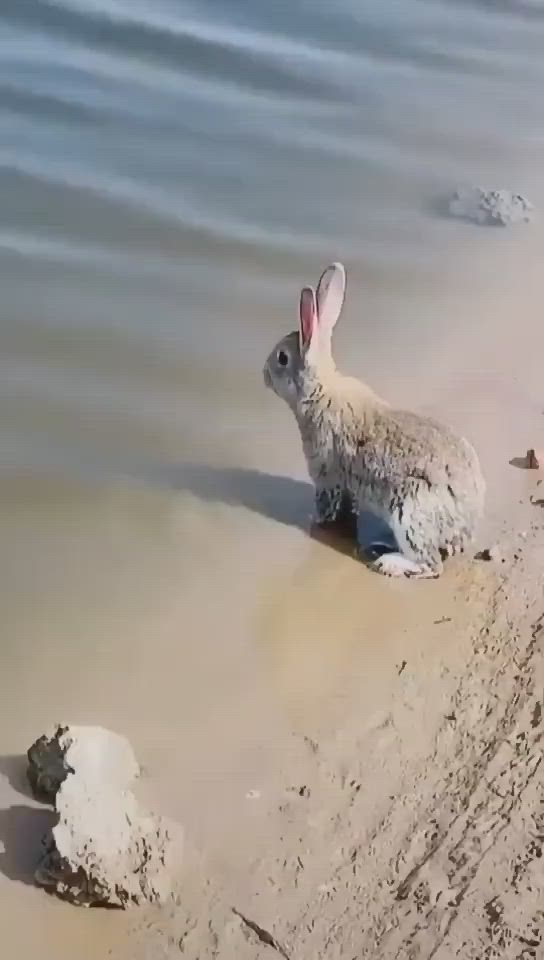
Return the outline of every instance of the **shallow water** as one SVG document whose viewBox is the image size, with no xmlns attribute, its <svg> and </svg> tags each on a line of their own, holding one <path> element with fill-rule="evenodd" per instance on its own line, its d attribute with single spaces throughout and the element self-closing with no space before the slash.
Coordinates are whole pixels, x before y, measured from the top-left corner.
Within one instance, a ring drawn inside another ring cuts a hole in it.
<svg viewBox="0 0 544 960">
<path fill-rule="evenodd" d="M 349 298 L 336 340 L 339 359 L 397 400 L 446 413 L 459 427 L 475 431 L 493 468 L 495 398 L 506 388 L 510 412 L 522 406 L 539 415 L 536 385 L 509 379 L 507 367 L 492 359 L 497 300 L 507 329 L 520 301 L 506 295 L 541 235 L 538 227 L 487 231 L 443 218 L 442 198 L 457 187 L 477 183 L 522 191 L 543 208 L 544 7 L 537 3 L 435 2 L 412 0 L 268 3 L 161 0 L 4 0 L 0 89 L 0 275 L 3 287 L 0 320 L 0 602 L 2 610 L 2 751 L 19 751 L 53 719 L 71 717 L 129 730 L 145 759 L 168 762 L 169 749 L 186 750 L 188 779 L 180 805 L 206 804 L 209 782 L 238 796 L 278 760 L 292 729 L 332 724 L 349 689 L 398 663 L 404 626 L 418 614 L 412 596 L 366 576 L 345 557 L 306 538 L 311 498 L 296 432 L 287 410 L 262 387 L 261 366 L 274 340 L 294 326 L 299 286 L 315 280 L 328 260 L 343 259 L 349 270 Z M 476 353 L 467 344 L 481 325 L 490 333 L 489 346 Z M 542 292 L 535 283 L 524 295 L 534 306 Z"/>
</svg>

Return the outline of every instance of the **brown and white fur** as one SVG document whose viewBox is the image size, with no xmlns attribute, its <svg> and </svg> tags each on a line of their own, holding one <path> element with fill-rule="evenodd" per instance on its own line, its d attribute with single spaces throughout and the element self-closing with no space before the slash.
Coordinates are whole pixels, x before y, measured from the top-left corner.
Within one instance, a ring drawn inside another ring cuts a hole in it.
<svg viewBox="0 0 544 960">
<path fill-rule="evenodd" d="M 343 306 L 346 278 L 343 266 L 338 262 L 325 269 L 315 293 L 312 287 L 302 288 L 300 299 L 300 329 L 281 339 L 269 356 L 263 370 L 265 384 L 288 403 L 298 422 L 308 469 L 315 486 L 315 506 L 317 523 L 335 522 L 347 498 L 356 517 L 364 510 L 384 521 L 394 537 L 398 549 L 370 560 L 371 568 L 386 575 L 431 578 L 441 575 L 444 557 L 463 551 L 472 539 L 483 509 L 485 485 L 476 453 L 469 442 L 435 420 L 391 407 L 366 385 L 337 371 L 331 352 L 332 332 Z"/>
</svg>

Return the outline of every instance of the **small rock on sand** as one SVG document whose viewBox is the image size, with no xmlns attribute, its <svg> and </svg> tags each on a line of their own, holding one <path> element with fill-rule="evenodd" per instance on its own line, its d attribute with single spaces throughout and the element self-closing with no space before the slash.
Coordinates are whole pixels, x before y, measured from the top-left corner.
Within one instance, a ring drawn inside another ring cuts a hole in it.
<svg viewBox="0 0 544 960">
<path fill-rule="evenodd" d="M 183 834 L 180 826 L 158 815 L 142 810 L 132 792 L 105 785 L 91 784 L 80 776 L 71 774 L 62 782 L 55 797 L 59 821 L 45 840 L 45 854 L 34 876 L 38 884 L 51 888 L 60 896 L 79 906 L 104 905 L 126 907 L 143 903 L 165 903 L 172 894 L 181 863 Z"/>
<path fill-rule="evenodd" d="M 483 225 L 494 225 L 507 226 L 530 221 L 533 215 L 533 206 L 527 198 L 520 194 L 516 194 L 506 190 L 485 190 L 479 187 L 469 189 L 457 190 L 450 199 L 448 206 L 449 213 L 453 216 Z"/>
<path fill-rule="evenodd" d="M 531 495 L 530 500 L 531 504 L 540 506 L 544 506 L 544 497 L 540 497 L 537 495 Z M 537 488 L 542 486 L 542 481 L 540 480 L 537 484 Z"/>
<path fill-rule="evenodd" d="M 475 559 L 478 560 L 488 562 L 499 561 L 497 560 L 501 559 L 500 551 L 497 545 L 492 546 L 478 551 L 475 555 Z"/>
<path fill-rule="evenodd" d="M 541 451 L 536 451 L 533 449 L 528 449 L 526 456 L 527 469 L 539 469 L 542 463 L 544 465 L 544 457 Z"/>
<path fill-rule="evenodd" d="M 139 775 L 139 767 L 129 742 L 122 736 L 101 727 L 58 724 L 49 734 L 42 735 L 29 749 L 27 755 L 29 764 L 27 774 L 33 792 L 38 799 L 54 804 L 58 789 L 69 774 L 76 774 L 90 783 L 123 789 Z"/>
</svg>

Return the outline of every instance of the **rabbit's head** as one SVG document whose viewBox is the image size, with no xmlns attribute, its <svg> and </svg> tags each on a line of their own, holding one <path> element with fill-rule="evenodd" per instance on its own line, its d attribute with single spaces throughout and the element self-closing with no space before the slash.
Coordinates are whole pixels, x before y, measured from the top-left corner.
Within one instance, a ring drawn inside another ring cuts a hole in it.
<svg viewBox="0 0 544 960">
<path fill-rule="evenodd" d="M 294 409 L 309 379 L 315 380 L 334 369 L 331 347 L 332 332 L 340 314 L 345 296 L 346 277 L 344 267 L 339 263 L 334 263 L 325 270 L 320 279 L 316 291 L 311 287 L 306 287 L 301 290 L 299 309 L 299 330 L 288 334 L 277 343 L 267 359 L 263 371 L 265 385 L 272 389 Z"/>
</svg>

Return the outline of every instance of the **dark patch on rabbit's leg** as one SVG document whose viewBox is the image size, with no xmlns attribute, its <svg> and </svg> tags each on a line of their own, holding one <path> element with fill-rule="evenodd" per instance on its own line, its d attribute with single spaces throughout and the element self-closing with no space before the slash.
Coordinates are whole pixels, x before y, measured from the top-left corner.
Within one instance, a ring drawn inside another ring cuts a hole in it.
<svg viewBox="0 0 544 960">
<path fill-rule="evenodd" d="M 359 559 L 366 563 L 371 563 L 384 554 L 398 552 L 399 548 L 394 534 L 389 524 L 366 504 L 361 504 L 358 510 L 357 537 Z"/>
</svg>

